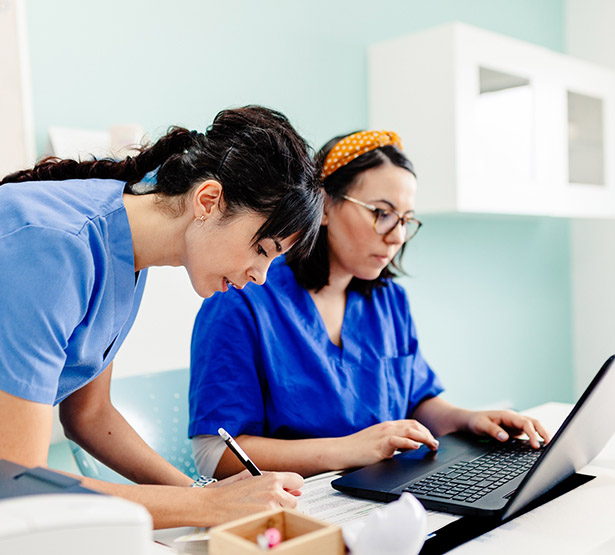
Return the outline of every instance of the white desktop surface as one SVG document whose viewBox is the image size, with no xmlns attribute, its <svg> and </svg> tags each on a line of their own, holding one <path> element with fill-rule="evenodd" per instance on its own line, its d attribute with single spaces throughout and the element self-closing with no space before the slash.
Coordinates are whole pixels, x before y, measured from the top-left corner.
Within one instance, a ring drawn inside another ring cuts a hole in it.
<svg viewBox="0 0 615 555">
<path fill-rule="evenodd" d="M 597 457 L 579 472 L 595 475 L 594 479 L 556 499 L 451 551 L 454 555 L 477 554 L 517 555 L 521 553 L 528 555 L 536 553 L 566 555 L 564 554 L 615 555 L 615 436 Z M 179 553 L 198 554 L 207 553 L 207 545 L 204 541 L 175 542 L 174 539 L 190 533 L 194 527 L 154 531 L 154 538 L 172 547 Z M 571 404 L 547 403 L 524 412 L 529 415 L 539 419 L 553 435 L 572 408 Z M 446 516 L 441 513 L 431 513 L 427 520 Z M 173 551 L 160 547 L 160 553 Z M 342 495 L 331 490 L 332 495 Z"/>
</svg>

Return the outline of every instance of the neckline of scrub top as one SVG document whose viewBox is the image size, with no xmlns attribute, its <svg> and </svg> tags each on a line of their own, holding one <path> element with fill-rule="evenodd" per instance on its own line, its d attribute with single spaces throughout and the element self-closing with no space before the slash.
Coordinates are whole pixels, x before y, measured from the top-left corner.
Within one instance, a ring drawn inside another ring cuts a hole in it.
<svg viewBox="0 0 615 555">
<path fill-rule="evenodd" d="M 304 307 L 306 313 L 312 316 L 312 325 L 317 333 L 323 333 L 327 340 L 327 351 L 330 356 L 334 356 L 339 359 L 344 359 L 353 358 L 358 360 L 361 358 L 361 354 L 358 342 L 349 341 L 347 321 L 350 316 L 359 294 L 361 293 L 351 290 L 346 290 L 346 301 L 340 335 L 342 347 L 340 347 L 331 341 L 329 334 L 321 314 L 309 291 L 298 283 L 291 268 L 283 261 L 287 274 L 287 278 L 296 288 L 297 298 L 303 299 Z"/>
<path fill-rule="evenodd" d="M 308 303 L 311 303 L 311 308 L 315 315 L 317 321 L 320 326 L 325 332 L 328 339 L 329 346 L 340 351 L 344 351 L 344 344 L 345 326 L 349 304 L 349 293 L 351 292 L 346 291 L 346 296 L 344 306 L 344 312 L 342 322 L 340 329 L 340 338 L 341 346 L 335 344 L 332 340 L 323 317 L 316 303 L 309 290 L 304 289 L 309 299 Z"/>
</svg>

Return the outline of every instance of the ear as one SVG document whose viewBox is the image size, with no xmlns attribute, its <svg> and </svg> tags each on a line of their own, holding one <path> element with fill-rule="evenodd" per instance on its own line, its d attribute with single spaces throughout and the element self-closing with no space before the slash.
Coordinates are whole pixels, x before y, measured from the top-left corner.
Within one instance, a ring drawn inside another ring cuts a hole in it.
<svg viewBox="0 0 615 555">
<path fill-rule="evenodd" d="M 329 210 L 331 206 L 331 200 L 328 194 L 325 195 L 323 213 L 321 219 L 321 226 L 327 226 L 328 224 L 328 216 Z"/>
<path fill-rule="evenodd" d="M 222 202 L 223 191 L 222 186 L 217 180 L 206 180 L 196 187 L 193 198 L 193 203 L 194 218 L 201 218 L 203 215 L 206 219 L 211 217 L 215 212 L 220 210 L 220 206 Z"/>
</svg>

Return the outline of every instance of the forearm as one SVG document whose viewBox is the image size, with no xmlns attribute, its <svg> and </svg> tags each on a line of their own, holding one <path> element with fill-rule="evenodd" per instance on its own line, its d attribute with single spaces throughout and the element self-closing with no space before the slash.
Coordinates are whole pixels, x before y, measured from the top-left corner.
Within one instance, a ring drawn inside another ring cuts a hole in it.
<svg viewBox="0 0 615 555">
<path fill-rule="evenodd" d="M 151 515 L 155 529 L 183 526 L 212 526 L 220 523 L 221 519 L 217 518 L 215 511 L 216 505 L 209 492 L 205 492 L 206 488 L 199 488 L 153 485 L 135 485 L 115 484 L 101 481 L 90 478 L 76 477 L 81 479 L 83 486 L 99 492 L 123 498 L 143 505 Z M 209 511 L 204 509 L 209 507 Z"/>
<path fill-rule="evenodd" d="M 298 473 L 305 477 L 327 471 L 343 469 L 347 467 L 345 454 L 342 445 L 343 438 L 319 438 L 295 440 L 284 440 L 244 435 L 236 437 L 239 444 L 261 470 L 282 471 L 289 471 Z M 227 448 L 221 458 L 215 473 L 216 478 L 226 477 L 241 471 L 244 467 L 234 454 Z"/>
<path fill-rule="evenodd" d="M 103 463 L 134 482 L 142 484 L 150 484 L 184 486 L 190 485 L 192 480 L 181 472 L 155 452 L 136 432 L 111 404 L 100 406 L 97 410 L 89 410 L 64 424 L 65 434 Z"/>
<path fill-rule="evenodd" d="M 430 430 L 435 435 L 439 437 L 457 431 L 467 431 L 467 426 L 469 417 L 472 411 L 460 408 L 450 403 L 439 397 L 433 397 L 421 403 L 412 414 L 412 418 L 418 420 Z"/>
</svg>

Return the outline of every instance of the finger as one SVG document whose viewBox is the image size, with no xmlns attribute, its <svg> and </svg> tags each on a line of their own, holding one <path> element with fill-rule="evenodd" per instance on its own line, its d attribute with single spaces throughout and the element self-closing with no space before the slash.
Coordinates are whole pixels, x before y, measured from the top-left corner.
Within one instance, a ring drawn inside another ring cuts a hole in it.
<svg viewBox="0 0 615 555">
<path fill-rule="evenodd" d="M 534 424 L 530 419 L 527 419 L 524 425 L 523 431 L 527 434 L 529 438 L 530 444 L 533 448 L 537 449 L 540 447 L 540 443 L 538 434 L 535 429 Z"/>
<path fill-rule="evenodd" d="M 414 420 L 414 424 L 406 427 L 404 435 L 408 438 L 426 445 L 429 448 L 434 451 L 438 449 L 439 443 L 427 428 Z"/>
<path fill-rule="evenodd" d="M 296 496 L 292 495 L 288 492 L 282 491 L 280 496 L 278 500 L 280 506 L 287 508 L 295 508 L 298 503 Z"/>
<path fill-rule="evenodd" d="M 392 436 L 388 438 L 388 445 L 390 446 L 390 450 L 386 453 L 385 452 L 385 457 L 391 457 L 397 449 L 404 450 L 415 450 L 421 447 L 422 443 L 413 440 L 405 437 L 396 436 Z"/>
<path fill-rule="evenodd" d="M 281 472 L 275 473 L 281 480 L 283 489 L 287 491 L 294 491 L 299 490 L 304 486 L 304 481 L 302 477 L 298 474 L 291 472 Z"/>
<path fill-rule="evenodd" d="M 496 439 L 501 442 L 505 442 L 509 439 L 509 435 L 507 431 L 494 422 L 489 420 L 485 427 L 483 428 L 482 432 Z"/>
<path fill-rule="evenodd" d="M 536 429 L 540 435 L 543 439 L 546 446 L 551 440 L 551 437 L 549 433 L 544 427 L 541 423 L 540 421 L 534 419 L 532 420 Z"/>
<path fill-rule="evenodd" d="M 527 434 L 531 446 L 536 449 L 540 447 L 540 439 L 535 426 L 535 420 L 517 413 L 510 413 L 509 419 L 503 418 L 505 425 L 510 428 L 520 432 Z"/>
</svg>

